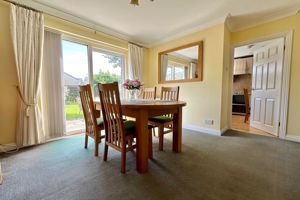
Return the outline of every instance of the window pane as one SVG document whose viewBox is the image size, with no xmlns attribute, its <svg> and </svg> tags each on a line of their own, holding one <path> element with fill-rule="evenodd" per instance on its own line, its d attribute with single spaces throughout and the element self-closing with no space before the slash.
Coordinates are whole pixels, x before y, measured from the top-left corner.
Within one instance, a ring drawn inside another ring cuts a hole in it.
<svg viewBox="0 0 300 200">
<path fill-rule="evenodd" d="M 175 72 L 175 80 L 180 80 L 184 79 L 185 75 L 184 67 L 176 67 L 174 68 Z"/>
<path fill-rule="evenodd" d="M 172 71 L 173 67 L 172 66 L 168 66 L 167 68 L 166 77 L 165 79 L 168 80 L 173 80 L 172 75 Z"/>
<path fill-rule="evenodd" d="M 95 98 L 99 98 L 98 86 L 98 83 L 107 83 L 118 82 L 120 90 L 123 90 L 122 89 L 121 85 L 123 80 L 122 81 L 123 67 L 123 57 L 118 55 L 103 52 L 95 51 L 93 53 L 93 78 L 94 94 Z"/>
<path fill-rule="evenodd" d="M 85 127 L 82 108 L 81 105 L 79 91 L 79 85 L 88 84 L 88 54 L 88 50 L 87 46 L 63 40 L 62 44 L 63 50 L 64 81 L 65 102 L 66 122 L 66 132 L 68 133 L 77 132 L 84 129 Z"/>
</svg>

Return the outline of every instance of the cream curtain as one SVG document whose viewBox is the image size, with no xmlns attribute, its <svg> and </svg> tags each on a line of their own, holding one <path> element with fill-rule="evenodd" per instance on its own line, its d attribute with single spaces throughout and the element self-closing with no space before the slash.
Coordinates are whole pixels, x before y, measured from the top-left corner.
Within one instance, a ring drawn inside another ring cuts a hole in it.
<svg viewBox="0 0 300 200">
<path fill-rule="evenodd" d="M 128 43 L 128 58 L 129 56 L 128 65 L 129 69 L 128 70 L 128 75 L 130 79 L 137 79 L 141 80 L 142 76 L 143 58 L 143 48 L 140 47 L 136 45 Z"/>
<path fill-rule="evenodd" d="M 44 125 L 45 135 L 47 140 L 63 136 L 65 131 L 64 129 L 65 125 L 64 104 L 63 74 L 62 55 L 62 42 L 61 35 L 53 32 L 45 31 L 44 42 L 43 63 L 42 74 L 41 76 L 42 80 L 41 82 L 42 88 L 41 92 L 43 121 Z"/>
<path fill-rule="evenodd" d="M 189 67 L 185 66 L 184 67 L 184 79 L 189 79 Z"/>
<path fill-rule="evenodd" d="M 43 44 L 44 30 L 43 26 L 44 22 L 43 14 L 41 13 L 11 4 L 11 31 L 18 81 L 18 88 L 20 100 L 18 104 L 19 113 L 18 114 L 16 136 L 18 147 L 32 145 L 44 142 L 45 140 L 40 109 L 38 104 L 39 102 L 39 91 Z"/>
<path fill-rule="evenodd" d="M 193 79 L 194 78 L 198 78 L 196 77 L 197 69 L 197 64 L 192 62 L 190 64 L 190 77 L 189 78 Z"/>
<path fill-rule="evenodd" d="M 167 54 L 163 54 L 162 56 L 161 54 L 161 78 L 162 80 L 166 80 L 167 78 L 168 61 L 168 56 Z"/>
</svg>

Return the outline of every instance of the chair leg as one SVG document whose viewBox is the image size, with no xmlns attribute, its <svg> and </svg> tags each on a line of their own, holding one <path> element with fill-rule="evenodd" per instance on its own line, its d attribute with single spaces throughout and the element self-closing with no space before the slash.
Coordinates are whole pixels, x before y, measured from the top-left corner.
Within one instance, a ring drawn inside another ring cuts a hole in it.
<svg viewBox="0 0 300 200">
<path fill-rule="evenodd" d="M 163 151 L 164 136 L 164 126 L 162 125 L 160 125 L 158 129 L 159 129 L 159 134 L 158 132 L 159 140 L 159 150 L 162 151 Z"/>
<path fill-rule="evenodd" d="M 94 140 L 95 144 L 95 156 L 98 157 L 99 147 L 99 143 L 97 139 Z"/>
<path fill-rule="evenodd" d="M 99 132 L 100 138 L 99 136 L 100 140 L 99 138 L 99 143 L 101 143 L 101 130 L 99 130 Z"/>
<path fill-rule="evenodd" d="M 132 147 L 133 139 L 131 138 L 129 138 L 127 142 L 128 142 L 128 147 Z"/>
<path fill-rule="evenodd" d="M 249 117 L 249 116 L 250 115 L 246 114 L 244 119 L 244 123 L 246 123 L 248 121 Z"/>
<path fill-rule="evenodd" d="M 106 143 L 104 146 L 104 153 L 103 160 L 106 161 L 107 161 L 108 150 L 108 146 Z"/>
<path fill-rule="evenodd" d="M 126 171 L 126 150 L 127 149 L 123 148 L 121 154 L 121 173 L 125 173 Z"/>
<path fill-rule="evenodd" d="M 85 141 L 84 148 L 86 149 L 88 145 L 88 135 L 86 133 L 85 137 Z"/>
<path fill-rule="evenodd" d="M 153 159 L 153 149 L 152 145 L 153 147 L 152 140 L 152 129 L 149 130 L 149 134 L 148 149 L 148 157 L 151 159 Z"/>
<path fill-rule="evenodd" d="M 134 139 L 132 138 L 129 139 L 128 147 L 132 147 L 133 145 L 133 143 Z M 134 149 L 131 149 L 131 152 L 134 152 Z"/>
</svg>

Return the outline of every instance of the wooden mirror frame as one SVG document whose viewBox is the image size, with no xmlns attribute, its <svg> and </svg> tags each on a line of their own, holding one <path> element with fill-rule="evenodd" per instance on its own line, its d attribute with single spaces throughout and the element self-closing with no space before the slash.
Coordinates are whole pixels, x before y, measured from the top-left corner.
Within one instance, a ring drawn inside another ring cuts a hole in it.
<svg viewBox="0 0 300 200">
<path fill-rule="evenodd" d="M 181 46 L 158 53 L 158 83 L 160 84 L 171 83 L 175 83 L 194 82 L 198 82 L 203 80 L 203 41 L 197 41 L 199 42 L 195 42 L 191 43 Z M 165 54 L 179 50 L 191 47 L 193 46 L 198 46 L 198 78 L 189 79 L 175 80 L 167 80 L 169 81 L 163 80 L 161 78 L 161 55 Z"/>
</svg>

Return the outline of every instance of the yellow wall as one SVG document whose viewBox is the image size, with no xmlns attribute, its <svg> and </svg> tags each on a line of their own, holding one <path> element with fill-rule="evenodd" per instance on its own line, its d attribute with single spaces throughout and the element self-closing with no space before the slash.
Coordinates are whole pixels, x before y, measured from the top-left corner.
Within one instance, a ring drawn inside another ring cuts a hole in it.
<svg viewBox="0 0 300 200">
<path fill-rule="evenodd" d="M 17 112 L 17 101 L 18 97 L 17 92 L 14 86 L 17 85 L 17 80 L 16 69 L 14 61 L 13 49 L 10 35 L 9 18 L 9 5 L 1 0 L 0 5 L 0 54 L 0 90 L 2 94 L 0 100 L 0 144 L 15 143 L 15 136 Z M 45 15 L 45 26 L 59 30 L 61 30 L 66 33 L 72 33 L 66 37 L 70 38 L 74 37 L 83 42 L 88 44 L 92 44 L 96 47 L 108 49 L 112 51 L 117 51 L 124 54 L 127 59 L 127 54 L 128 42 L 99 32 L 96 33 L 89 29 L 52 17 Z M 144 49 L 145 62 L 148 62 L 148 49 Z M 76 34 L 73 37 L 72 34 Z"/>
<path fill-rule="evenodd" d="M 230 45 L 241 42 L 253 40 L 262 37 L 285 31 L 294 30 L 291 73 L 289 106 L 288 119 L 288 129 L 287 131 L 289 135 L 300 135 L 300 126 L 298 122 L 298 113 L 300 113 L 300 92 L 299 88 L 300 82 L 299 76 L 300 72 L 300 14 L 289 17 L 242 31 L 231 33 L 225 24 L 216 25 L 209 28 L 148 49 L 144 49 L 144 60 L 143 79 L 146 86 L 157 86 L 159 95 L 161 86 L 173 86 L 180 85 L 180 99 L 186 101 L 188 105 L 184 108 L 183 117 L 183 123 L 186 125 L 193 125 L 198 127 L 214 129 L 220 131 L 228 126 L 229 97 L 230 79 L 229 75 L 230 59 Z M 9 8 L 7 4 L 0 3 L 0 31 L 1 35 L 0 40 L 0 90 L 2 93 L 0 105 L 0 144 L 15 142 L 15 131 L 17 111 L 17 93 L 14 87 L 17 83 L 17 79 L 9 28 Z M 197 82 L 174 84 L 158 84 L 158 59 L 157 54 L 162 51 L 200 40 L 204 40 L 203 82 Z M 127 48 L 128 42 L 100 33 L 96 33 L 93 31 L 52 17 L 46 16 L 45 21 L 46 26 L 83 36 L 82 39 L 99 47 L 104 47 L 123 52 L 127 54 Z M 212 126 L 204 124 L 204 119 L 211 119 L 215 121 Z"/>
<path fill-rule="evenodd" d="M 183 124 L 188 125 L 193 125 L 199 127 L 209 128 L 217 130 L 220 130 L 221 109 L 222 81 L 223 61 L 224 29 L 224 25 L 220 24 L 209 28 L 205 30 L 197 32 L 149 49 L 149 56 L 148 67 L 146 71 L 147 78 L 146 85 L 151 86 L 158 86 L 158 93 L 159 95 L 161 86 L 180 86 L 180 99 L 186 101 L 188 105 L 184 108 L 183 115 Z M 158 84 L 158 53 L 163 51 L 200 40 L 204 40 L 204 52 L 203 75 L 203 82 L 197 82 L 174 84 Z M 203 124 L 205 119 L 213 119 L 214 123 L 212 126 Z"/>
<path fill-rule="evenodd" d="M 231 34 L 231 43 L 233 44 L 241 42 L 254 40 L 258 38 L 276 34 L 277 33 L 289 31 L 294 30 L 293 38 L 292 57 L 291 73 L 290 82 L 290 88 L 289 103 L 288 116 L 287 131 L 288 135 L 296 135 L 300 136 L 300 125 L 299 120 L 300 106 L 299 101 L 300 103 L 300 88 L 299 90 L 300 82 L 299 76 L 300 74 L 300 12 L 296 15 L 288 17 L 272 22 L 264 24 L 242 31 L 236 32 Z"/>
<path fill-rule="evenodd" d="M 9 15 L 9 6 L 2 4 L 0 4 L 0 66 L 0 89 L 1 93 L 0 108 L 0 144 L 13 143 L 15 142 L 15 134 L 17 107 L 17 91 L 15 87 L 17 84 L 17 78 L 15 65 L 11 38 L 10 34 Z"/>
<path fill-rule="evenodd" d="M 142 79 L 145 85 L 146 84 L 149 82 L 149 78 L 150 78 L 148 74 L 147 75 L 148 70 L 149 58 L 149 49 L 145 48 L 143 50 L 143 64 L 142 75 Z"/>
<path fill-rule="evenodd" d="M 224 25 L 224 42 L 223 46 L 224 50 L 223 59 L 223 68 L 222 87 L 222 107 L 221 114 L 222 112 L 221 119 L 221 130 L 225 130 L 229 128 L 229 124 L 230 120 L 228 118 L 228 113 L 230 109 L 229 107 L 229 103 L 230 97 L 232 93 L 229 89 L 231 88 L 229 87 L 231 79 L 229 75 L 229 71 L 231 64 L 231 43 L 230 45 L 231 39 L 231 33 L 225 23 Z"/>
<path fill-rule="evenodd" d="M 156 86 L 159 88 L 164 85 L 158 84 L 157 69 L 158 71 L 157 60 L 157 54 L 162 51 L 203 39 L 204 41 L 204 77 L 203 82 L 193 83 L 167 84 L 171 86 L 180 85 L 180 99 L 187 101 L 187 106 L 184 110 L 183 124 L 193 125 L 206 128 L 212 128 L 218 130 L 223 130 L 229 126 L 228 112 L 230 108 L 229 103 L 231 91 L 229 91 L 231 83 L 231 79 L 229 74 L 231 65 L 231 53 L 230 49 L 232 44 L 249 41 L 283 32 L 294 30 L 293 40 L 292 59 L 290 86 L 290 92 L 287 131 L 287 135 L 300 135 L 300 125 L 298 122 L 298 113 L 300 113 L 300 89 L 299 91 L 300 80 L 298 77 L 300 73 L 300 14 L 291 16 L 242 31 L 231 33 L 225 24 L 221 24 L 177 39 L 157 46 L 149 49 L 149 57 L 147 74 L 148 76 L 148 86 Z M 203 119 L 214 119 L 216 123 L 212 126 L 208 126 L 203 123 Z"/>
</svg>

